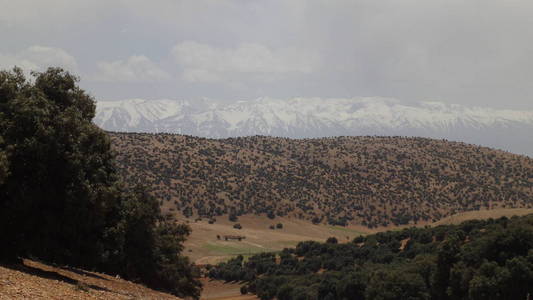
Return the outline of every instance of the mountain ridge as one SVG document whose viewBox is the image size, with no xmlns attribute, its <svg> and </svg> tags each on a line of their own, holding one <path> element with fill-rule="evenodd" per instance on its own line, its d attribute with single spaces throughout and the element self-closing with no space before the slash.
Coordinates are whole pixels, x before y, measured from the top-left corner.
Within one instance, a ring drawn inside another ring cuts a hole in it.
<svg viewBox="0 0 533 300">
<path fill-rule="evenodd" d="M 316 138 L 334 136 L 351 136 L 368 135 L 391 136 L 416 136 L 461 141 L 505 150 L 533 157 L 533 111 L 523 111 L 474 107 L 436 102 L 425 102 L 409 103 L 390 98 L 365 97 L 348 99 L 338 98 L 327 99 L 315 98 L 301 98 L 283 99 L 261 98 L 250 101 L 237 101 L 229 103 L 223 103 L 207 99 L 194 101 L 184 100 L 153 100 L 133 99 L 117 101 L 101 101 L 97 103 L 97 112 L 94 122 L 102 128 L 110 131 L 125 132 L 174 133 L 213 138 L 220 138 L 261 135 L 296 138 Z"/>
</svg>

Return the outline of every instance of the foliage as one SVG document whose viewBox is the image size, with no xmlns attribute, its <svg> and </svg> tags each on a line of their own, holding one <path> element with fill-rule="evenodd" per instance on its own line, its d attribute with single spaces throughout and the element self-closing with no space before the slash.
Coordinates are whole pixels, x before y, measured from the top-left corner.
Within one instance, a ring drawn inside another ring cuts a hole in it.
<svg viewBox="0 0 533 300">
<path fill-rule="evenodd" d="M 484 221 L 470 221 L 457 225 L 421 228 L 408 228 L 400 231 L 384 232 L 354 239 L 351 243 L 336 243 L 331 240 L 325 243 L 310 241 L 299 243 L 295 249 L 285 249 L 280 254 L 266 253 L 253 256 L 246 262 L 239 258 L 211 268 L 209 275 L 213 278 L 235 281 L 245 281 L 248 291 L 256 294 L 262 299 L 356 299 L 523 299 L 533 292 L 533 215 L 521 217 L 491 219 Z"/>
<path fill-rule="evenodd" d="M 5 151 L 2 150 L 2 148 L 0 148 L 0 180 L 0 185 L 4 182 L 9 173 L 8 168 L 8 162 L 7 157 Z M 3 143 L 3 140 L 1 136 L 0 137 L 0 147 L 4 144 Z"/>
<path fill-rule="evenodd" d="M 1 256 L 5 258 L 21 255 L 32 255 L 49 261 L 85 266 L 94 265 L 98 260 L 98 254 L 102 252 L 103 245 L 100 237 L 105 225 L 105 216 L 108 211 L 107 196 L 115 179 L 109 140 L 105 133 L 91 123 L 94 113 L 94 101 L 76 86 L 76 78 L 60 69 L 51 69 L 44 73 L 37 74 L 33 83 L 26 80 L 20 68 L 11 72 L 0 71 L 0 127 L 9 161 L 10 173 L 0 191 L 0 225 L 6 232 L 1 236 L 3 248 Z"/>
<path fill-rule="evenodd" d="M 176 224 L 162 217 L 158 202 L 146 192 L 145 188 L 126 189 L 120 182 L 115 169 L 114 157 L 108 135 L 91 122 L 94 116 L 95 102 L 90 96 L 77 86 L 77 78 L 59 68 L 51 68 L 42 73 L 32 73 L 34 80 L 27 80 L 20 69 L 16 68 L 11 71 L 0 72 L 0 146 L 0 245 L 0 260 L 15 261 L 22 257 L 34 257 L 48 262 L 118 273 L 125 278 L 140 281 L 154 288 L 160 288 L 181 296 L 199 297 L 199 284 L 188 260 L 179 254 L 183 251 L 182 243 L 191 231 L 187 226 Z"/>
</svg>

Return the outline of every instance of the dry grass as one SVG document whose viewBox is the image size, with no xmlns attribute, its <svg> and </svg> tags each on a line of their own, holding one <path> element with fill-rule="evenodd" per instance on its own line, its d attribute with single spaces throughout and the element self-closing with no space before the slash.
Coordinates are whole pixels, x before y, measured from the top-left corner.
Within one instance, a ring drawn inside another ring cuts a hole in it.
<svg viewBox="0 0 533 300">
<path fill-rule="evenodd" d="M 216 224 L 210 224 L 205 220 L 190 223 L 192 234 L 186 242 L 185 254 L 198 264 L 213 264 L 225 260 L 236 255 L 249 255 L 261 252 L 279 251 L 284 248 L 293 247 L 299 242 L 309 240 L 324 241 L 329 237 L 335 236 L 339 241 L 351 241 L 354 237 L 370 232 L 366 228 L 358 226 L 344 227 L 320 225 L 314 225 L 307 221 L 285 217 L 272 220 L 263 216 L 248 215 L 239 217 L 238 221 L 244 228 L 240 230 L 232 228 L 234 223 L 225 218 L 218 218 Z M 241 235 L 247 238 L 241 241 L 225 241 L 222 237 L 219 241 L 216 235 Z M 268 226 L 282 222 L 284 228 L 272 230 Z"/>
<path fill-rule="evenodd" d="M 485 210 L 465 212 L 456 214 L 438 221 L 432 224 L 432 226 L 445 225 L 456 225 L 468 220 L 482 220 L 492 218 L 496 219 L 497 218 L 504 217 L 521 216 L 529 214 L 533 214 L 533 209 L 495 209 L 493 210 Z"/>
<path fill-rule="evenodd" d="M 315 225 L 308 221 L 285 217 L 272 220 L 262 216 L 246 215 L 239 218 L 238 222 L 243 225 L 243 229 L 239 230 L 232 228 L 233 223 L 224 218 L 220 218 L 215 224 L 210 224 L 205 220 L 189 223 L 193 231 L 191 235 L 185 244 L 186 248 L 185 253 L 194 262 L 201 265 L 219 263 L 237 255 L 247 256 L 262 252 L 271 252 L 293 247 L 300 241 L 312 240 L 324 242 L 328 237 L 334 236 L 341 242 L 350 241 L 357 236 L 390 230 L 399 230 L 413 225 L 381 227 L 371 230 L 362 226 L 351 226 L 345 227 L 321 225 Z M 519 216 L 533 213 L 533 209 L 494 209 L 459 213 L 433 223 L 422 223 L 417 226 L 434 226 L 460 223 L 467 220 Z M 240 241 L 232 241 L 218 240 L 216 235 L 244 235 L 247 239 Z M 280 222 L 284 224 L 283 229 L 270 230 L 268 226 Z"/>
<path fill-rule="evenodd" d="M 225 283 L 221 281 L 216 281 L 203 278 L 201 281 L 204 287 L 201 297 L 201 299 L 210 300 L 252 300 L 259 299 L 258 297 L 252 294 L 241 295 L 240 288 L 243 284 L 235 283 Z"/>
</svg>

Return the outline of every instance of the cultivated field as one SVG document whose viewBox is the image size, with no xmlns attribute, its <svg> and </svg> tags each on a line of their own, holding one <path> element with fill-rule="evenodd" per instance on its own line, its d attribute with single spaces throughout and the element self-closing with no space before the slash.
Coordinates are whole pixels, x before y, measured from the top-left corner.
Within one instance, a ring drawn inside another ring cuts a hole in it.
<svg viewBox="0 0 533 300">
<path fill-rule="evenodd" d="M 322 225 L 315 225 L 308 221 L 288 217 L 271 219 L 263 216 L 248 215 L 239 217 L 238 222 L 231 222 L 225 217 L 219 217 L 215 224 L 208 224 L 207 219 L 195 222 L 191 220 L 189 224 L 192 229 L 192 234 L 185 243 L 185 254 L 191 258 L 197 265 L 214 264 L 228 259 L 237 255 L 247 256 L 262 252 L 279 251 L 287 247 L 294 247 L 298 242 L 309 240 L 324 241 L 329 237 L 335 237 L 341 242 L 351 241 L 354 237 L 380 231 L 403 229 L 410 226 L 396 226 L 382 227 L 372 230 L 362 226 L 350 226 L 346 227 Z M 460 223 L 467 220 L 519 216 L 533 213 L 533 209 L 494 209 L 459 213 L 434 223 L 422 223 L 418 226 L 430 225 L 434 226 Z M 247 237 L 241 241 L 224 239 L 224 235 L 238 235 Z M 269 229 L 270 224 L 275 226 L 278 222 L 284 224 L 282 229 Z M 233 228 L 234 223 L 239 223 L 244 227 L 240 230 Z M 222 239 L 217 239 L 218 234 Z"/>
<path fill-rule="evenodd" d="M 314 225 L 310 222 L 287 217 L 271 219 L 261 216 L 246 215 L 239 217 L 238 222 L 244 227 L 240 230 L 233 228 L 234 222 L 230 222 L 227 217 L 219 217 L 215 224 L 208 224 L 207 219 L 195 222 L 191 221 L 192 234 L 185 243 L 186 248 L 185 252 L 196 264 L 211 264 L 219 262 L 240 254 L 244 256 L 261 252 L 279 251 L 287 247 L 294 247 L 299 241 L 311 240 L 324 241 L 329 237 L 335 236 L 340 242 L 351 240 L 355 237 L 369 232 L 367 228 L 361 226 L 357 227 L 346 227 L 322 225 Z M 247 237 L 241 241 L 233 240 L 225 241 L 223 235 L 238 235 Z M 270 224 L 275 226 L 278 222 L 283 224 L 283 229 L 269 229 Z M 217 239 L 218 234 L 222 239 Z"/>
</svg>

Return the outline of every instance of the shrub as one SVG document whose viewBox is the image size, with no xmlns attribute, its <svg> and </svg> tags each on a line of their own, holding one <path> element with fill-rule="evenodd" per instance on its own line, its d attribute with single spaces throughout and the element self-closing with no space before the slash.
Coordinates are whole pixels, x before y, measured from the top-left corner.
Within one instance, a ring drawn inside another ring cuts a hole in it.
<svg viewBox="0 0 533 300">
<path fill-rule="evenodd" d="M 240 291 L 242 295 L 244 295 L 248 293 L 248 287 L 246 285 L 242 285 L 244 286 L 241 286 Z"/>
<path fill-rule="evenodd" d="M 331 244 L 337 244 L 338 242 L 337 238 L 335 237 L 329 237 L 326 241 L 326 243 Z"/>
<path fill-rule="evenodd" d="M 228 217 L 229 221 L 233 222 L 237 222 L 238 218 L 236 215 L 237 214 L 230 213 Z"/>
</svg>

